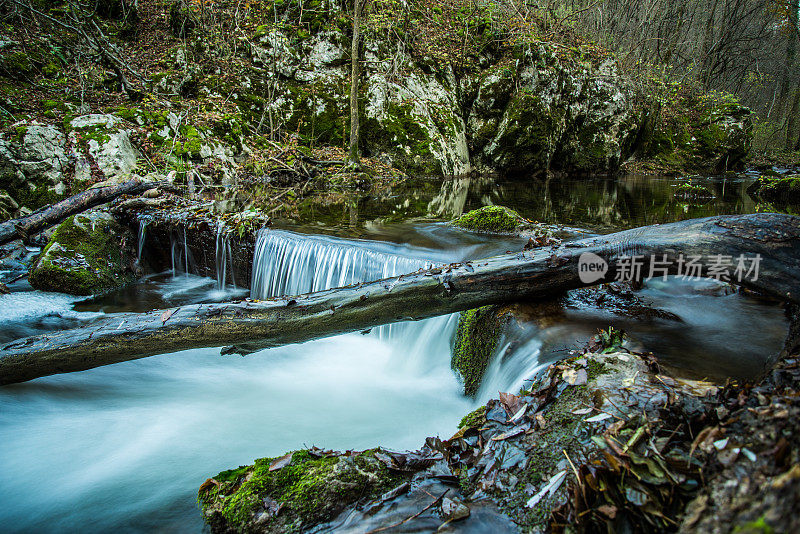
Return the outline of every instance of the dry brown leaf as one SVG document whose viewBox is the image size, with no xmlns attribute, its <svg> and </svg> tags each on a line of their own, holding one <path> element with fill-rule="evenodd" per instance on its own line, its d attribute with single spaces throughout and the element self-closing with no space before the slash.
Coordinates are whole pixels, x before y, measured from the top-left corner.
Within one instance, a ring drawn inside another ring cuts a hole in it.
<svg viewBox="0 0 800 534">
<path fill-rule="evenodd" d="M 289 465 L 292 459 L 293 453 L 290 452 L 283 456 L 275 459 L 271 462 L 268 470 L 271 472 L 281 469 Z"/>
</svg>

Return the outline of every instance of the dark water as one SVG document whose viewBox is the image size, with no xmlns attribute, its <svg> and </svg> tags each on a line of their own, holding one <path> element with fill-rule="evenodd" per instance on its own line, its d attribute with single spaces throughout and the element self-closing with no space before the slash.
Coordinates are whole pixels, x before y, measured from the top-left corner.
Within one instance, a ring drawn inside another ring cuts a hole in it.
<svg viewBox="0 0 800 534">
<path fill-rule="evenodd" d="M 755 176 L 744 174 L 736 177 L 702 177 L 682 178 L 632 175 L 618 178 L 596 178 L 537 180 L 506 180 L 490 177 L 470 177 L 441 180 L 423 179 L 410 180 L 382 194 L 372 195 L 354 194 L 337 202 L 308 200 L 303 203 L 298 218 L 277 221 L 278 225 L 313 232 L 337 233 L 341 235 L 404 240 L 408 223 L 416 221 L 449 220 L 473 209 L 492 204 L 510 207 L 531 220 L 586 229 L 601 234 L 634 227 L 723 214 L 742 214 L 768 210 L 768 206 L 758 203 L 746 193 L 746 188 L 755 181 Z M 707 202 L 687 202 L 674 197 L 677 186 L 689 182 L 705 186 L 715 197 Z"/>
</svg>

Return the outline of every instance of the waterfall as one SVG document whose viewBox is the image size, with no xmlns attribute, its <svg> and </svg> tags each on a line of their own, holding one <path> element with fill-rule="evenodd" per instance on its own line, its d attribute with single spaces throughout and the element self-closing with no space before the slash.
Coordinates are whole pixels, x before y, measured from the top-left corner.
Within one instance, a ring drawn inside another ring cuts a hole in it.
<svg viewBox="0 0 800 534">
<path fill-rule="evenodd" d="M 176 238 L 174 234 L 170 234 L 171 246 L 171 264 L 173 279 L 179 272 L 183 272 L 187 277 L 194 262 L 191 252 L 188 246 L 186 231 L 184 227 L 182 239 Z"/>
<path fill-rule="evenodd" d="M 284 295 L 297 295 L 400 275 L 433 266 L 434 262 L 426 259 L 405 256 L 391 250 L 390 245 L 381 243 L 347 240 L 325 236 L 303 235 L 285 231 L 260 230 L 254 252 L 251 294 L 254 298 L 267 298 Z"/>
<path fill-rule="evenodd" d="M 229 231 L 225 228 L 224 223 L 220 222 L 217 229 L 215 252 L 215 257 L 217 280 L 217 288 L 224 291 L 227 279 L 228 265 L 230 265 L 230 275 L 233 288 L 236 289 L 236 283 L 234 273 L 232 258 L 232 252 L 229 239 Z"/>
<path fill-rule="evenodd" d="M 260 231 L 255 248 L 252 273 L 251 294 L 253 298 L 263 299 L 284 295 L 297 295 L 405 274 L 446 262 L 446 258 L 434 259 L 435 251 L 372 241 L 349 240 L 321 235 L 304 235 L 285 231 L 264 229 Z M 397 346 L 407 353 L 409 360 L 423 362 L 425 353 L 430 353 L 434 345 L 448 353 L 451 339 L 457 325 L 458 313 L 446 316 L 386 325 L 374 329 L 381 339 L 398 341 Z"/>
<path fill-rule="evenodd" d="M 138 266 L 141 262 L 142 253 L 146 237 L 146 229 L 148 221 L 144 219 L 139 219 L 138 242 L 138 249 L 136 265 Z"/>
</svg>

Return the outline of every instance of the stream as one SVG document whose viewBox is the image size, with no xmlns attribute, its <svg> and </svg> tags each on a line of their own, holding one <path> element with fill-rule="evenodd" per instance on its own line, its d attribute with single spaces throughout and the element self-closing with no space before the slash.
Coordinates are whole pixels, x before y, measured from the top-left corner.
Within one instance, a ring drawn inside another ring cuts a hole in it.
<svg viewBox="0 0 800 534">
<path fill-rule="evenodd" d="M 626 318 L 594 305 L 567 306 L 502 342 L 475 400 L 466 397 L 450 366 L 450 350 L 458 319 L 457 314 L 261 351 L 246 357 L 220 356 L 219 349 L 188 350 L 0 388 L 0 501 L 0 532 L 145 532 L 199 532 L 205 527 L 194 499 L 200 483 L 217 472 L 310 445 L 341 450 L 381 447 L 415 450 L 427 436 L 450 437 L 465 414 L 501 391 L 517 391 L 538 370 L 576 349 L 600 328 L 613 324 L 629 333 L 635 345 L 654 352 L 668 367 L 694 378 L 754 377 L 780 348 L 787 328 L 781 307 L 731 291 L 711 279 L 691 282 L 674 279 L 649 283 L 638 293 L 649 305 L 677 316 L 680 320 Z M 746 176 L 733 180 L 705 179 L 718 198 L 700 207 L 683 204 L 669 196 L 679 179 L 568 181 L 547 185 L 523 183 L 451 183 L 417 186 L 418 196 L 358 205 L 358 213 L 320 212 L 260 233 L 255 250 L 251 298 L 300 293 L 401 274 L 431 265 L 484 257 L 520 249 L 525 239 L 471 234 L 436 221 L 490 203 L 504 204 L 535 220 L 564 225 L 567 239 L 642 225 L 716 214 L 757 212 L 758 206 L 743 192 L 751 178 Z M 0 342 L 86 323 L 109 314 L 245 297 L 248 290 L 191 274 L 191 262 L 186 254 L 173 271 L 149 274 L 134 286 L 92 299 L 35 291 L 22 280 L 11 285 L 12 293 L 0 296 Z"/>
</svg>

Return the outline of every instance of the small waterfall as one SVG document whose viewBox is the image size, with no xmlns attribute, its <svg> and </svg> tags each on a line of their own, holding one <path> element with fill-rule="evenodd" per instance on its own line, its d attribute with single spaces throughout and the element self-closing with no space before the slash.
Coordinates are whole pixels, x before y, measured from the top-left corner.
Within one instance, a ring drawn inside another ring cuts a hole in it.
<svg viewBox="0 0 800 534">
<path fill-rule="evenodd" d="M 525 386 L 530 386 L 532 378 L 536 376 L 552 362 L 541 362 L 541 351 L 543 344 L 541 337 L 535 335 L 515 338 L 504 337 L 499 343 L 486 370 L 478 391 L 475 396 L 476 400 L 482 403 L 497 397 L 499 391 L 508 392 L 516 394 Z"/>
<path fill-rule="evenodd" d="M 251 291 L 254 298 L 267 298 L 284 295 L 296 295 L 396 276 L 432 266 L 434 262 L 421 258 L 408 257 L 386 249 L 390 248 L 387 244 L 346 240 L 325 236 L 302 235 L 284 231 L 261 230 L 255 247 Z"/>
<path fill-rule="evenodd" d="M 234 289 L 236 289 L 236 284 L 233 267 L 232 256 L 232 252 L 229 239 L 229 232 L 225 227 L 223 222 L 218 225 L 216 239 L 215 256 L 217 280 L 217 288 L 224 291 L 227 279 L 228 265 L 230 265 L 230 277 Z"/>
<path fill-rule="evenodd" d="M 349 240 L 319 235 L 302 235 L 286 231 L 260 230 L 255 248 L 252 274 L 251 297 L 261 299 L 285 295 L 296 295 L 385 278 L 413 272 L 439 263 L 425 256 L 428 251 L 378 242 Z M 445 351 L 449 353 L 449 342 L 456 328 L 458 313 L 446 316 L 387 325 L 377 328 L 377 335 L 386 340 L 402 340 L 402 349 L 407 353 L 409 361 L 423 362 L 425 353 L 429 353 L 433 344 L 447 344 Z"/>
<path fill-rule="evenodd" d="M 170 235 L 171 245 L 171 263 L 173 279 L 179 272 L 183 272 L 187 277 L 194 262 L 191 252 L 188 246 L 186 231 L 184 227 L 183 231 L 182 240 L 173 234 Z"/>
<path fill-rule="evenodd" d="M 138 250 L 136 264 L 137 266 L 140 265 L 143 250 L 146 237 L 146 229 L 148 221 L 144 219 L 139 219 L 138 242 Z"/>
</svg>

